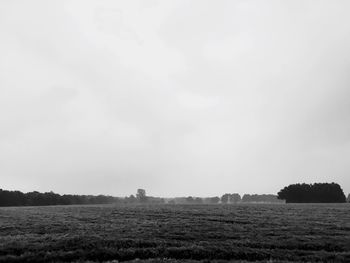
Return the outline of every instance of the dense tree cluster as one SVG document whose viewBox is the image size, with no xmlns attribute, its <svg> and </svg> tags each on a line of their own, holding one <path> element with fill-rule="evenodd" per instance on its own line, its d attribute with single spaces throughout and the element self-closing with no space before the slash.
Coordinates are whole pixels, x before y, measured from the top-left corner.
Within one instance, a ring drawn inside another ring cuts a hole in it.
<svg viewBox="0 0 350 263">
<path fill-rule="evenodd" d="M 186 198 L 186 203 L 191 204 L 202 204 L 203 202 L 202 198 L 189 196 L 189 197 Z"/>
<path fill-rule="evenodd" d="M 105 204 L 112 203 L 120 201 L 118 198 L 110 196 L 98 195 L 99 196 L 85 195 L 60 195 L 52 192 L 40 193 L 35 191 L 27 193 L 23 193 L 19 191 L 9 191 L 0 189 L 0 206 L 34 206 L 57 205 L 62 205 L 85 204 Z"/>
<path fill-rule="evenodd" d="M 229 204 L 241 202 L 241 197 L 240 195 L 236 193 L 232 194 L 227 193 L 225 194 L 221 197 L 221 203 L 224 204 Z"/>
<path fill-rule="evenodd" d="M 346 202 L 346 198 L 342 189 L 339 184 L 333 183 L 317 183 L 313 184 L 296 184 L 290 185 L 281 190 L 278 194 L 278 198 L 284 200 L 288 203 L 341 203 Z"/>
</svg>

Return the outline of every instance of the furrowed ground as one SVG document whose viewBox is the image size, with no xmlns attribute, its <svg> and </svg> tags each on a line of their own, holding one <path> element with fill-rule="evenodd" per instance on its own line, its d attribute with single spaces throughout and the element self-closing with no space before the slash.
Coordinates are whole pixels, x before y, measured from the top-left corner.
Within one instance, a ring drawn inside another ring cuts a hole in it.
<svg viewBox="0 0 350 263">
<path fill-rule="evenodd" d="M 331 262 L 350 262 L 350 204 L 330 205 L 300 205 L 285 204 L 281 205 L 187 205 L 135 206 L 75 206 L 0 208 L 0 262 L 37 262 L 68 261 L 77 262 L 88 261 L 93 262 L 118 260 L 123 261 L 144 259 L 148 262 L 181 262 L 185 261 L 192 262 L 206 260 L 221 262 L 228 260 L 236 261 L 286 262 L 290 261 Z"/>
</svg>

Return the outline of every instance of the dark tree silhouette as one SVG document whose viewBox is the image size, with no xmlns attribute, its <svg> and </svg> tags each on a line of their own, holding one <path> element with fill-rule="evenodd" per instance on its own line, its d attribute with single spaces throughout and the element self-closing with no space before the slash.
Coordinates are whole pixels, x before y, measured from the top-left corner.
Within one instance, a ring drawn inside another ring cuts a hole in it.
<svg viewBox="0 0 350 263">
<path fill-rule="evenodd" d="M 147 201 L 146 191 L 143 189 L 138 189 L 137 192 L 136 196 L 137 200 L 141 203 L 146 203 Z"/>
<path fill-rule="evenodd" d="M 237 193 L 235 193 L 231 195 L 231 202 L 233 203 L 237 203 L 242 201 L 242 200 L 241 196 Z"/>
<path fill-rule="evenodd" d="M 102 204 L 115 203 L 120 201 L 120 199 L 116 197 L 99 195 L 100 196 L 74 195 L 60 195 L 52 192 L 40 193 L 36 191 L 27 193 L 23 193 L 19 191 L 9 191 L 0 189 L 0 206 L 36 206 L 59 205 L 86 204 Z"/>
<path fill-rule="evenodd" d="M 227 193 L 225 194 L 221 197 L 221 203 L 226 204 L 229 202 L 231 196 L 232 195 Z"/>
<path fill-rule="evenodd" d="M 307 184 L 296 184 L 290 185 L 281 190 L 278 194 L 278 198 L 284 200 L 288 203 L 342 203 L 346 202 L 346 198 L 342 189 L 339 184 L 333 183 L 323 183 Z"/>
</svg>

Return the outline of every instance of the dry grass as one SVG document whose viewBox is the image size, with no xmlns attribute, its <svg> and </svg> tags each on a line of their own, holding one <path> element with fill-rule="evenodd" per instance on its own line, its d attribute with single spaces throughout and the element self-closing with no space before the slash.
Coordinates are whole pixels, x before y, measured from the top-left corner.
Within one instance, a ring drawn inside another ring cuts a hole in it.
<svg viewBox="0 0 350 263">
<path fill-rule="evenodd" d="M 324 205 L 287 205 L 232 205 L 222 206 L 218 205 L 174 206 L 169 205 L 157 206 L 79 206 L 0 208 L 0 262 L 31 262 L 66 261 L 70 262 L 126 260 L 144 259 L 148 262 L 192 262 L 209 260 L 223 263 L 227 260 L 273 262 L 303 261 L 316 262 L 350 262 L 350 204 Z"/>
</svg>

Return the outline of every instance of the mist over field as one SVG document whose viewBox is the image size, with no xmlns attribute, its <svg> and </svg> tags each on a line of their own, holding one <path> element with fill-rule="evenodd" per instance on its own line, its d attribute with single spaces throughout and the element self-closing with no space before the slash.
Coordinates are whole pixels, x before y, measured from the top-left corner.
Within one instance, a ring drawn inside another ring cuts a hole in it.
<svg viewBox="0 0 350 263">
<path fill-rule="evenodd" d="M 5 1 L 0 1 L 0 166 L 1 188 L 12 190 L 85 194 L 128 195 L 140 187 L 147 189 L 150 195 L 167 197 L 195 195 L 200 196 L 214 196 L 226 193 L 240 193 L 275 194 L 285 186 L 293 183 L 338 182 L 347 195 L 350 191 L 350 91 L 349 87 L 350 35 L 349 1 L 165 1 Z"/>
</svg>

